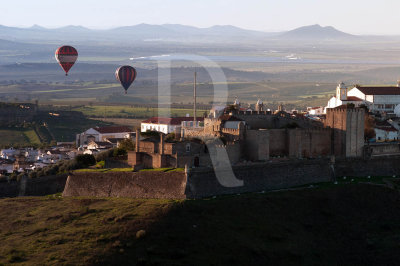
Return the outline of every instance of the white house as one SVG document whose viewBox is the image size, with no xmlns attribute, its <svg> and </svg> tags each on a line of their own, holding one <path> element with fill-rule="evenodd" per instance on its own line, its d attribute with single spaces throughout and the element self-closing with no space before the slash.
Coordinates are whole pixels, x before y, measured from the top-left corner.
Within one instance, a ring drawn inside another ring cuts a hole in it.
<svg viewBox="0 0 400 266">
<path fill-rule="evenodd" d="M 76 143 L 77 147 L 88 144 L 90 141 L 94 141 L 98 142 L 99 141 L 103 142 L 107 140 L 105 139 L 112 138 L 130 138 L 131 134 L 134 134 L 133 130 L 129 127 L 125 126 L 110 126 L 106 127 L 99 127 L 91 128 L 82 133 L 76 135 Z"/>
<path fill-rule="evenodd" d="M 159 117 L 153 117 L 142 122 L 141 125 L 141 132 L 152 131 L 163 132 L 161 133 L 167 134 L 175 132 L 175 130 L 180 130 L 183 121 L 184 122 L 190 122 L 194 121 L 194 117 L 177 117 L 173 118 Z M 204 117 L 197 117 L 195 121 L 200 122 L 204 121 Z"/>
<path fill-rule="evenodd" d="M 324 114 L 324 107 L 308 107 L 307 110 L 308 114 L 314 116 L 320 115 Z"/>
<path fill-rule="evenodd" d="M 363 99 L 352 95 L 350 97 L 349 92 L 347 86 L 342 82 L 337 86 L 336 91 L 336 95 L 334 96 L 329 100 L 327 105 L 325 109 L 325 114 L 326 112 L 326 108 L 335 108 L 342 105 L 353 104 L 357 107 L 364 103 Z"/>
<path fill-rule="evenodd" d="M 17 150 L 12 147 L 8 149 L 2 149 L 0 152 L 0 157 L 4 159 L 9 159 L 14 160 L 14 156 L 18 153 L 19 153 L 19 150 Z"/>
<path fill-rule="evenodd" d="M 389 122 L 385 121 L 383 122 L 377 122 L 377 123 L 374 129 L 375 131 L 376 137 L 376 141 L 379 142 L 391 141 L 395 141 L 399 139 L 399 131 L 392 125 Z"/>
<path fill-rule="evenodd" d="M 349 89 L 346 87 L 344 83 L 338 85 L 336 92 L 336 96 L 332 97 L 328 102 L 326 108 L 334 108 L 347 103 L 353 103 L 356 107 L 364 104 L 368 107 L 370 111 L 375 112 L 382 112 L 393 113 L 395 108 L 400 102 L 400 84 L 393 86 L 366 86 L 356 85 Z"/>
</svg>

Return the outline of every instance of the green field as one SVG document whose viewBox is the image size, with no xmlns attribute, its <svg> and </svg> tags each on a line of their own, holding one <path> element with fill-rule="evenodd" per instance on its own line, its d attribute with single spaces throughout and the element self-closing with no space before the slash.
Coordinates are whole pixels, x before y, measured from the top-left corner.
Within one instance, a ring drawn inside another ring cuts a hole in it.
<svg viewBox="0 0 400 266">
<path fill-rule="evenodd" d="M 116 106 L 96 105 L 91 106 L 87 106 L 75 108 L 71 110 L 82 112 L 85 116 L 106 117 L 111 117 L 126 118 L 130 117 L 145 118 L 156 116 L 168 116 L 166 115 L 175 116 L 185 116 L 186 114 L 193 115 L 193 109 L 181 109 L 173 108 L 169 109 L 165 108 L 138 107 L 124 106 L 125 105 Z M 197 115 L 201 117 L 206 110 L 197 110 Z"/>
<path fill-rule="evenodd" d="M 0 266 L 15 263 L 25 265 L 216 265 L 397 265 L 400 258 L 399 246 L 400 228 L 400 192 L 381 185 L 353 184 L 338 185 L 316 186 L 312 188 L 268 193 L 258 193 L 228 196 L 199 200 L 150 200 L 119 198 L 63 198 L 58 195 L 43 197 L 32 197 L 0 199 L 0 242 Z"/>
<path fill-rule="evenodd" d="M 40 142 L 39 138 L 33 129 L 26 129 L 14 128 L 12 129 L 0 129 L 0 146 L 2 147 L 17 146 L 28 146 L 33 144 L 36 145 L 40 144 Z"/>
</svg>

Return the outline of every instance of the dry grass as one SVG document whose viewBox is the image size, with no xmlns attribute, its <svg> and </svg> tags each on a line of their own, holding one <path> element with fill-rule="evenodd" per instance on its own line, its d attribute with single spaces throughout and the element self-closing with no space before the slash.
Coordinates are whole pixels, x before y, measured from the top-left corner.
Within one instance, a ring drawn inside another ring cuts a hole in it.
<svg viewBox="0 0 400 266">
<path fill-rule="evenodd" d="M 213 199 L 178 201 L 166 200 L 63 198 L 58 196 L 6 199 L 0 200 L 0 264 L 18 263 L 28 265 L 236 265 L 396 265 L 400 259 L 400 192 L 378 185 L 344 184 L 339 186 L 322 186 L 318 188 L 270 193 L 260 193 L 220 197 Z"/>
</svg>

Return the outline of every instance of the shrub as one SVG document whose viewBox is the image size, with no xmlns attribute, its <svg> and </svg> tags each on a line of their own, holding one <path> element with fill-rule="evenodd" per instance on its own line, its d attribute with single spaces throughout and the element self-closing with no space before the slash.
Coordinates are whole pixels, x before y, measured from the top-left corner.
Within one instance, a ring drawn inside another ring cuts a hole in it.
<svg viewBox="0 0 400 266">
<path fill-rule="evenodd" d="M 32 178 L 36 178 L 37 176 L 37 172 L 33 171 L 29 173 L 28 176 L 28 177 L 32 179 Z"/>
<path fill-rule="evenodd" d="M 127 155 L 127 151 L 124 149 L 120 148 L 116 148 L 115 150 L 114 148 L 113 157 L 118 157 Z"/>
<path fill-rule="evenodd" d="M 12 173 L 10 176 L 9 180 L 16 180 L 17 176 L 17 173 Z"/>
<path fill-rule="evenodd" d="M 170 133 L 166 136 L 165 140 L 167 141 L 171 141 L 175 140 L 175 133 Z"/>
<path fill-rule="evenodd" d="M 17 175 L 16 179 L 19 183 L 22 179 L 23 177 L 24 179 L 25 174 L 23 173 L 21 173 Z"/>
<path fill-rule="evenodd" d="M 135 150 L 135 145 L 132 140 L 133 139 L 125 139 L 121 141 L 118 148 L 124 149 L 126 151 L 131 151 Z"/>
<path fill-rule="evenodd" d="M 95 158 L 97 162 L 101 161 L 105 161 L 108 158 L 113 156 L 114 149 L 109 149 L 111 150 L 104 151 L 100 153 L 98 153 L 95 157 Z"/>
<path fill-rule="evenodd" d="M 42 169 L 38 171 L 37 172 L 37 177 L 40 177 L 45 175 L 44 172 L 44 170 Z"/>
<path fill-rule="evenodd" d="M 78 166 L 84 168 L 91 166 L 96 164 L 96 160 L 94 156 L 89 154 L 84 154 L 76 156 L 75 160 Z"/>
<path fill-rule="evenodd" d="M 100 161 L 96 164 L 96 168 L 100 169 L 105 167 L 105 161 Z"/>
</svg>

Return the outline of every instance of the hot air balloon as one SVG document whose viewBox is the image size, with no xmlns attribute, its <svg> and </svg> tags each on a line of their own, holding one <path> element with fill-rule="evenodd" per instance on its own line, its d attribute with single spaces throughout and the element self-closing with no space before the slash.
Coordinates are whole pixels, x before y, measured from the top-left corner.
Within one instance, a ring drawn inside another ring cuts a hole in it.
<svg viewBox="0 0 400 266">
<path fill-rule="evenodd" d="M 128 89 L 135 79 L 137 75 L 135 68 L 125 65 L 127 66 L 122 66 L 117 69 L 115 73 L 116 77 L 116 79 L 120 81 L 125 90 L 125 94 L 127 94 L 127 91 Z"/>
<path fill-rule="evenodd" d="M 68 76 L 68 72 L 74 64 L 77 59 L 78 55 L 77 51 L 74 47 L 70 46 L 62 46 L 57 49 L 55 53 L 55 57 L 58 62 L 65 72 L 67 77 Z"/>
</svg>

